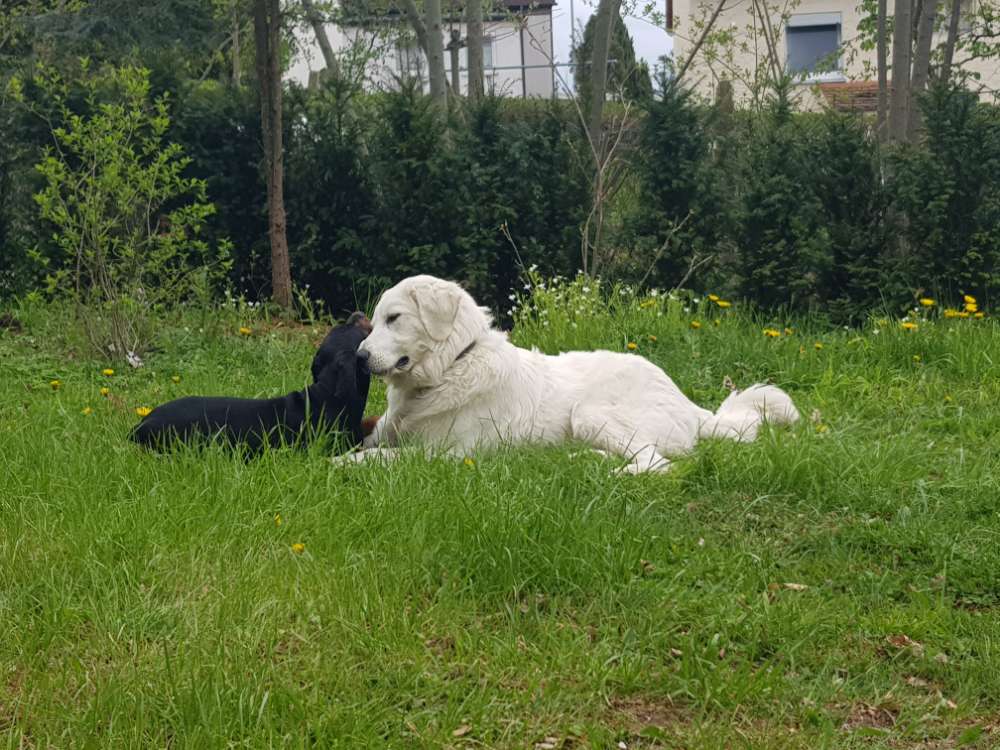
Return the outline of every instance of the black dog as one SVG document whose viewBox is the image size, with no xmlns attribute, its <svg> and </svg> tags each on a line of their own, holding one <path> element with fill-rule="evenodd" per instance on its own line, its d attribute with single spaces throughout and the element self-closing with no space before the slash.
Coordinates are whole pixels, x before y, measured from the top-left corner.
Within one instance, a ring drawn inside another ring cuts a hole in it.
<svg viewBox="0 0 1000 750">
<path fill-rule="evenodd" d="M 370 375 L 364 362 L 356 357 L 357 348 L 371 331 L 371 324 L 363 313 L 357 312 L 351 315 L 346 323 L 333 329 L 324 340 L 312 363 L 313 385 L 302 391 L 271 399 L 251 399 L 220 397 L 186 397 L 158 406 L 133 429 L 130 438 L 145 447 L 165 448 L 174 440 L 188 441 L 194 438 L 220 437 L 229 445 L 245 445 L 251 454 L 259 453 L 265 443 L 275 447 L 303 442 L 320 427 L 335 428 L 350 435 L 355 446 L 363 440 L 361 423 L 370 385 Z"/>
</svg>

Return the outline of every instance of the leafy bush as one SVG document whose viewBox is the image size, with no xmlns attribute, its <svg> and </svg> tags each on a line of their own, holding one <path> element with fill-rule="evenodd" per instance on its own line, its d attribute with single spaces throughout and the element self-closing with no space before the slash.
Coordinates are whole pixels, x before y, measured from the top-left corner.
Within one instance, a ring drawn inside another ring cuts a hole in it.
<svg viewBox="0 0 1000 750">
<path fill-rule="evenodd" d="M 51 98 L 60 121 L 51 126 L 55 144 L 36 167 L 46 183 L 36 197 L 41 218 L 55 226 L 54 240 L 67 261 L 48 276 L 49 292 L 72 297 L 79 320 L 94 347 L 104 354 L 121 357 L 148 347 L 158 327 L 156 316 L 166 304 L 179 302 L 210 283 L 211 272 L 226 268 L 225 245 L 215 254 L 196 234 L 215 207 L 206 202 L 204 182 L 182 175 L 189 162 L 178 145 L 162 143 L 169 123 L 165 96 L 150 102 L 148 72 L 127 66 L 91 76 L 84 63 L 82 83 L 86 91 L 86 114 L 75 114 L 67 104 L 68 88 L 54 71 L 43 71 L 42 86 Z"/>
<path fill-rule="evenodd" d="M 982 298 L 995 297 L 1000 290 L 1000 108 L 980 103 L 975 95 L 962 89 L 935 87 L 921 99 L 927 136 L 925 144 L 901 150 L 892 161 L 894 202 L 897 208 L 905 217 L 905 268 L 911 279 L 920 279 L 942 297 L 956 299 L 963 291 Z"/>
</svg>

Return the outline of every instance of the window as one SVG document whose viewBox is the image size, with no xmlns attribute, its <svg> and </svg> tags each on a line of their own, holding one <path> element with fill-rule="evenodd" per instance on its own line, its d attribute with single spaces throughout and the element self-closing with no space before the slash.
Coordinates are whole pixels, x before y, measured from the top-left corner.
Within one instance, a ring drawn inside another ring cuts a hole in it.
<svg viewBox="0 0 1000 750">
<path fill-rule="evenodd" d="M 841 26 L 839 13 L 823 14 L 795 14 L 789 18 L 786 30 L 787 62 L 790 72 L 814 80 L 820 78 L 840 77 L 839 73 L 841 65 L 839 57 Z"/>
<path fill-rule="evenodd" d="M 413 41 L 407 42 L 399 42 L 397 45 L 397 60 L 399 72 L 402 76 L 422 79 L 424 67 L 424 60 L 422 51 L 417 43 Z"/>
<path fill-rule="evenodd" d="M 483 38 L 483 44 L 482 57 L 484 69 L 490 69 L 494 67 L 493 52 L 493 38 L 488 36 Z"/>
</svg>

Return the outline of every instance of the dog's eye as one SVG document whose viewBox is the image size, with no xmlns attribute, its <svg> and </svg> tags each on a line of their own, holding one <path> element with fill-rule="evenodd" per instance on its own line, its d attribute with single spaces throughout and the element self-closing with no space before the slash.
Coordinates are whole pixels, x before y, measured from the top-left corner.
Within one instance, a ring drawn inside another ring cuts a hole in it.
<svg viewBox="0 0 1000 750">
<path fill-rule="evenodd" d="M 400 314 L 394 314 L 387 316 L 386 321 L 387 324 L 391 324 L 397 320 L 400 316 Z"/>
</svg>

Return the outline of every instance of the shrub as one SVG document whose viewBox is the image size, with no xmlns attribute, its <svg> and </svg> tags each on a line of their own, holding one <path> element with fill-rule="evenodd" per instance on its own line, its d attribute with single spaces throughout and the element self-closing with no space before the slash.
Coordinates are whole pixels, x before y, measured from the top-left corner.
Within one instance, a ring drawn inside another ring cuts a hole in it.
<svg viewBox="0 0 1000 750">
<path fill-rule="evenodd" d="M 179 302 L 209 283 L 212 271 L 226 268 L 225 245 L 215 254 L 197 236 L 199 228 L 215 208 L 206 202 L 204 182 L 182 176 L 188 162 L 178 145 L 162 143 L 169 123 L 166 96 L 150 102 L 148 72 L 130 67 L 107 70 L 91 77 L 84 62 L 82 84 L 85 88 L 86 114 L 75 114 L 66 102 L 68 88 L 54 72 L 43 72 L 42 84 L 62 122 L 52 124 L 52 136 L 56 144 L 36 167 L 46 183 L 36 197 L 41 218 L 55 226 L 55 242 L 65 255 L 66 264 L 52 271 L 48 279 L 49 292 L 71 296 L 80 322 L 93 346 L 103 354 L 120 357 L 140 352 L 152 342 L 158 325 L 156 316 L 166 304 Z"/>
</svg>

